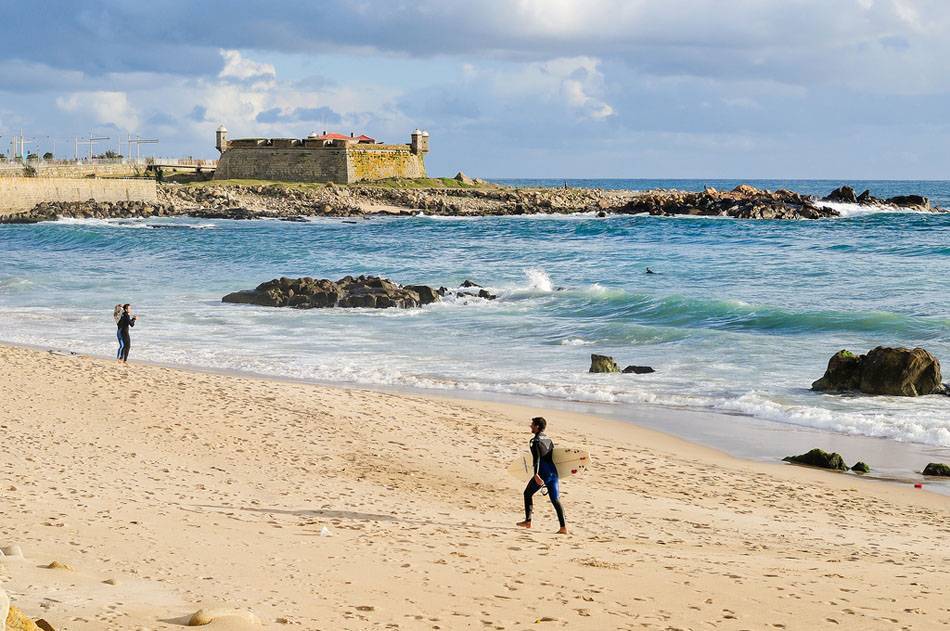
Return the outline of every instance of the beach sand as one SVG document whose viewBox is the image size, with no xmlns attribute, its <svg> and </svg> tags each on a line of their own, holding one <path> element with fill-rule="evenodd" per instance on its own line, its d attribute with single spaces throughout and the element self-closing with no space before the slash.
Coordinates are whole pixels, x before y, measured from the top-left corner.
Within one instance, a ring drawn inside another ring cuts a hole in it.
<svg viewBox="0 0 950 631">
<path fill-rule="evenodd" d="M 0 585 L 21 610 L 51 622 L 57 631 L 178 629 L 200 608 L 219 606 L 254 613 L 261 626 L 233 617 L 211 623 L 209 629 L 291 628 L 312 629 L 936 629 L 950 624 L 950 498 L 910 487 L 786 465 L 747 462 L 627 423 L 515 406 L 243 378 L 0 346 L 0 425 L 4 442 L 0 463 L 0 546 L 20 545 L 25 557 L 0 559 Z M 520 530 L 522 481 L 506 476 L 505 467 L 527 445 L 529 417 L 544 414 L 555 443 L 591 448 L 593 468 L 561 483 L 571 536 L 554 536 L 557 524 L 547 499 L 538 496 L 533 531 Z M 71 568 L 46 569 L 55 560 Z"/>
</svg>

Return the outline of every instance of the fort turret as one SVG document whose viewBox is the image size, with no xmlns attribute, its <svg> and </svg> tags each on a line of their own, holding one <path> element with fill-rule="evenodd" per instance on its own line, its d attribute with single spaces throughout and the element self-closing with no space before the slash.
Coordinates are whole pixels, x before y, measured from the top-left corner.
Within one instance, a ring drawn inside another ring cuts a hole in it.
<svg viewBox="0 0 950 631">
<path fill-rule="evenodd" d="M 216 133 L 216 148 L 220 153 L 224 153 L 228 148 L 227 129 L 222 125 L 217 128 Z"/>
<path fill-rule="evenodd" d="M 429 133 L 426 131 L 422 131 L 416 128 L 411 134 L 411 138 L 410 149 L 413 154 L 422 155 L 429 152 Z"/>
</svg>

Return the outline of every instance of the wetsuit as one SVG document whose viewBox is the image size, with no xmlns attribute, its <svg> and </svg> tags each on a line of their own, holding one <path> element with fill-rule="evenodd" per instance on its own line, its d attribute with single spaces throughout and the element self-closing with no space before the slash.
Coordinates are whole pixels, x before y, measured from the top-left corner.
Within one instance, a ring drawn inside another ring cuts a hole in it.
<svg viewBox="0 0 950 631">
<path fill-rule="evenodd" d="M 541 478 L 548 491 L 548 496 L 556 512 L 561 527 L 565 528 L 565 522 L 563 510 L 559 500 L 559 480 L 557 470 L 553 461 L 553 441 L 541 432 L 532 438 L 530 445 L 533 461 L 533 473 Z M 532 475 L 524 491 L 525 520 L 530 522 L 532 518 L 533 496 L 543 486 L 538 484 Z"/>
<path fill-rule="evenodd" d="M 117 359 L 127 361 L 131 345 L 131 342 L 129 329 L 135 325 L 135 318 L 131 317 L 128 313 L 123 313 L 117 324 L 117 337 L 119 344 L 117 355 Z"/>
</svg>

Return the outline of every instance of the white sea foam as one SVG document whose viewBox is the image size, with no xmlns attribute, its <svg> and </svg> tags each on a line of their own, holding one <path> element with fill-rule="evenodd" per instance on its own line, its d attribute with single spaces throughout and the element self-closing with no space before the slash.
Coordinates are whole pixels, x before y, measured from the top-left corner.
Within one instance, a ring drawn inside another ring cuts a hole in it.
<svg viewBox="0 0 950 631">
<path fill-rule="evenodd" d="M 591 345 L 596 342 L 586 340 L 579 338 L 568 338 L 560 341 L 559 344 L 563 346 L 582 346 Z"/>
<path fill-rule="evenodd" d="M 838 212 L 842 218 L 848 218 L 878 214 L 885 213 L 916 213 L 921 211 L 889 205 L 866 205 L 844 202 L 818 201 L 818 206 L 826 206 Z"/>
<path fill-rule="evenodd" d="M 532 268 L 525 271 L 525 276 L 527 277 L 529 290 L 547 293 L 553 291 L 554 289 L 550 276 L 543 270 L 539 268 Z"/>
</svg>

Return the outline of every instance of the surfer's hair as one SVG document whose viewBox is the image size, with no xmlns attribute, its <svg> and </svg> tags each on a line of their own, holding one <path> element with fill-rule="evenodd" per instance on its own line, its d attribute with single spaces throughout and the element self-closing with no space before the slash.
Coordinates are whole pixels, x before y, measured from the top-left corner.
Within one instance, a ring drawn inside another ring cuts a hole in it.
<svg viewBox="0 0 950 631">
<path fill-rule="evenodd" d="M 546 428 L 547 422 L 545 418 L 541 417 L 535 417 L 530 420 L 532 420 L 532 424 L 537 426 L 542 433 Z"/>
<path fill-rule="evenodd" d="M 114 311 L 113 315 L 114 319 L 117 324 L 121 318 L 123 311 L 123 306 L 120 304 L 115 304 Z"/>
</svg>

